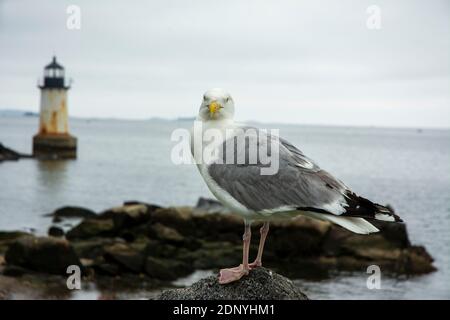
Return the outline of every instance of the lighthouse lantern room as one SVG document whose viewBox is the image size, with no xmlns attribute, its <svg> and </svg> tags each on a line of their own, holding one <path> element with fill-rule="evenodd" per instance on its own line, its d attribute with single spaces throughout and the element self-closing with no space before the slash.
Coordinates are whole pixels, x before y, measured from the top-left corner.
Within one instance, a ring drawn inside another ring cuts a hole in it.
<svg viewBox="0 0 450 320">
<path fill-rule="evenodd" d="M 40 104 L 40 113 L 39 132 L 33 138 L 33 153 L 35 157 L 48 159 L 49 158 L 57 159 L 66 158 L 76 158 L 76 138 L 70 135 L 68 129 L 67 93 L 71 86 L 66 84 L 64 67 L 57 62 L 54 56 L 52 62 L 45 67 L 43 81 L 38 85 L 41 91 Z"/>
</svg>

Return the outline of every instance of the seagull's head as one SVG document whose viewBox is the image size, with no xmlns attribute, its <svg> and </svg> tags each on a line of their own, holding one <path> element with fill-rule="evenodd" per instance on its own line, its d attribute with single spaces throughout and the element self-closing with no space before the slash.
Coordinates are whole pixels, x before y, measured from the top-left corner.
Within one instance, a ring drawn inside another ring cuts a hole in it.
<svg viewBox="0 0 450 320">
<path fill-rule="evenodd" d="M 222 89 L 218 88 L 214 88 L 209 90 L 204 93 L 202 103 L 200 107 L 199 114 L 199 120 L 205 121 L 214 120 L 218 120 L 233 119 L 234 113 L 234 103 L 231 95 Z"/>
</svg>

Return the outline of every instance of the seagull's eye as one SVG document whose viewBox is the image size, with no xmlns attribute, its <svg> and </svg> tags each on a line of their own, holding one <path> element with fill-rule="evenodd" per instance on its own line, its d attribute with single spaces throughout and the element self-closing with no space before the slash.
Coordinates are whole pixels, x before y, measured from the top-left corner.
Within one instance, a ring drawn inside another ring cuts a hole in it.
<svg viewBox="0 0 450 320">
<path fill-rule="evenodd" d="M 229 102 L 230 98 L 231 97 L 227 97 L 225 101 L 225 102 Z"/>
<path fill-rule="evenodd" d="M 208 100 L 207 96 L 205 94 L 203 97 L 203 100 Z"/>
</svg>

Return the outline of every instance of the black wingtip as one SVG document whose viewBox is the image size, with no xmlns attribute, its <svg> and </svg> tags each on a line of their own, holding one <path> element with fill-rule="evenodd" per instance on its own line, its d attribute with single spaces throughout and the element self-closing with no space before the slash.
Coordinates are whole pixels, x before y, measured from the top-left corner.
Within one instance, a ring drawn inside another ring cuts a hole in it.
<svg viewBox="0 0 450 320">
<path fill-rule="evenodd" d="M 361 197 L 350 191 L 346 193 L 347 202 L 348 206 L 345 212 L 341 215 L 346 216 L 358 217 L 380 221 L 393 222 L 404 222 L 399 216 L 394 213 L 394 209 L 389 205 L 383 206 L 375 203 L 365 198 Z M 383 215 L 386 217 L 382 217 L 377 217 L 377 215 Z"/>
<path fill-rule="evenodd" d="M 378 204 L 374 204 L 376 212 L 377 213 L 386 214 L 394 218 L 394 221 L 392 222 L 404 222 L 396 213 L 395 215 L 395 211 L 392 206 L 388 204 L 385 206 L 380 205 Z"/>
</svg>

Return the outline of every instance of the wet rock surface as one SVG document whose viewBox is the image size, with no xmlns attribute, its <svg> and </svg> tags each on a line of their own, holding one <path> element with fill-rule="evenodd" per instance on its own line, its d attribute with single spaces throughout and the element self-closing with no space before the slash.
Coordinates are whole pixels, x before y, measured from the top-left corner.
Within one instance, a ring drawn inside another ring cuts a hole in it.
<svg viewBox="0 0 450 320">
<path fill-rule="evenodd" d="M 200 197 L 197 202 L 195 209 L 203 211 L 210 213 L 229 213 L 230 211 L 223 206 L 219 201 L 212 199 L 211 199 Z"/>
<path fill-rule="evenodd" d="M 10 245 L 20 238 L 30 236 L 34 236 L 30 233 L 29 233 L 21 231 L 0 231 L 0 256 L 4 254 Z"/>
<path fill-rule="evenodd" d="M 48 234 L 49 236 L 60 237 L 64 236 L 64 230 L 62 228 L 55 226 L 51 226 L 48 231 Z"/>
<path fill-rule="evenodd" d="M 48 215 L 54 217 L 55 219 L 68 218 L 91 218 L 96 216 L 96 213 L 90 209 L 76 206 L 67 206 L 59 208 L 52 213 Z"/>
<path fill-rule="evenodd" d="M 308 300 L 308 297 L 288 279 L 265 268 L 258 268 L 253 270 L 239 281 L 225 285 L 218 284 L 217 276 L 211 276 L 197 282 L 191 286 L 186 288 L 166 290 L 162 292 L 158 299 L 165 300 Z"/>
<path fill-rule="evenodd" d="M 71 265 L 76 265 L 81 266 L 81 263 L 73 248 L 67 240 L 54 238 L 55 237 L 32 237 L 30 236 L 21 238 L 11 244 L 5 254 L 5 260 L 8 265 L 11 265 L 51 274 L 66 274 L 67 267 Z"/>
<path fill-rule="evenodd" d="M 115 230 L 114 223 L 112 219 L 85 219 L 78 225 L 73 228 L 67 232 L 66 236 L 68 240 L 81 239 L 87 239 L 95 237 L 106 237 L 115 235 Z"/>
<path fill-rule="evenodd" d="M 5 161 L 16 161 L 20 159 L 21 158 L 30 158 L 33 156 L 20 153 L 5 146 L 1 143 L 0 144 L 0 162 Z"/>
</svg>

